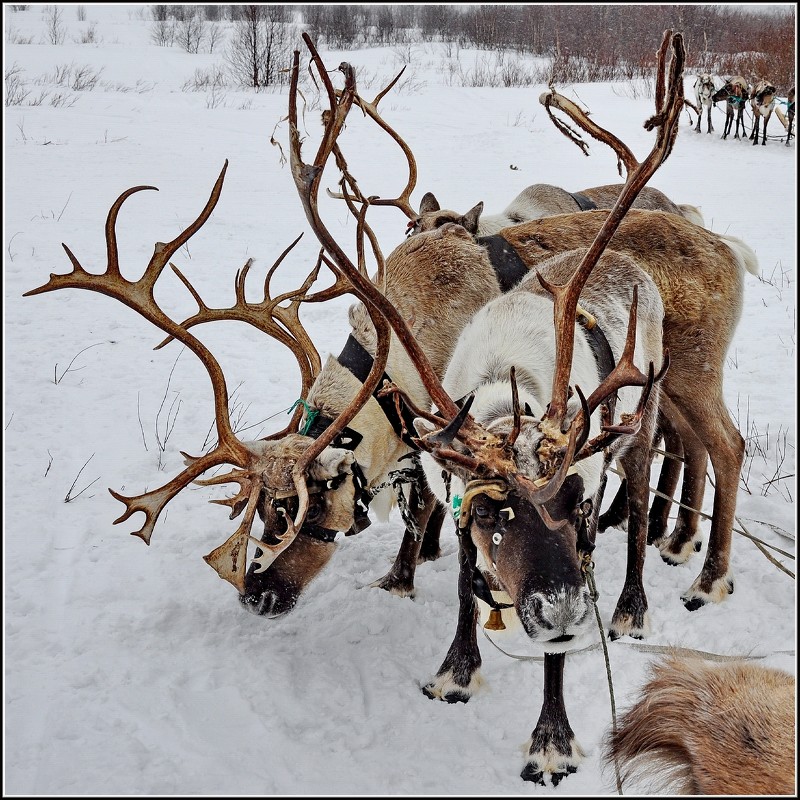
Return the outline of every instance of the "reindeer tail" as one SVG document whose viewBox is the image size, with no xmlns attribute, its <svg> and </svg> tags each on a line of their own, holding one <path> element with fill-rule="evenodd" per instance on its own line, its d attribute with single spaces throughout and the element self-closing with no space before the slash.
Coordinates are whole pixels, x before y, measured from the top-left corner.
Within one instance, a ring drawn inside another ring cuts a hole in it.
<svg viewBox="0 0 800 800">
<path fill-rule="evenodd" d="M 755 276 L 759 276 L 760 270 L 757 257 L 754 251 L 743 241 L 736 237 L 724 234 L 717 234 L 733 252 L 739 262 L 740 266 Z"/>
<path fill-rule="evenodd" d="M 650 680 L 643 688 L 637 702 L 621 718 L 616 732 L 607 734 L 603 749 L 604 769 L 617 763 L 622 780 L 649 781 L 651 789 L 661 792 L 686 794 L 731 795 L 794 794 L 795 758 L 795 678 L 787 673 L 742 661 L 717 663 L 672 656 L 652 666 Z"/>
</svg>

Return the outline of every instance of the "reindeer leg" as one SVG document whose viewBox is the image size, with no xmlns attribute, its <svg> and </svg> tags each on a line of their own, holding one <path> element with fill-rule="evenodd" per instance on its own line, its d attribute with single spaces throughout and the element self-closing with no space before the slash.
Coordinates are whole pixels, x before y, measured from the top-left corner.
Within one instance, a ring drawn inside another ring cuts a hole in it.
<svg viewBox="0 0 800 800">
<path fill-rule="evenodd" d="M 709 105 L 707 109 L 707 133 L 712 133 L 714 129 L 711 118 L 711 111 L 712 107 Z"/>
<path fill-rule="evenodd" d="M 709 602 L 722 602 L 733 590 L 734 585 L 730 569 L 730 550 L 739 478 L 744 456 L 744 441 L 731 419 L 721 395 L 703 408 L 689 404 L 681 409 L 688 422 L 701 439 L 711 458 L 715 479 L 715 491 L 711 527 L 705 563 L 699 576 L 681 598 L 688 610 L 692 611 Z"/>
<path fill-rule="evenodd" d="M 762 134 L 762 145 L 766 145 L 767 133 L 767 127 L 768 121 L 771 115 L 766 116 L 764 119 Z"/>
<path fill-rule="evenodd" d="M 678 510 L 676 523 L 671 535 L 667 536 L 668 518 L 671 503 L 657 496 L 649 513 L 648 542 L 657 546 L 664 561 L 672 565 L 684 563 L 701 548 L 699 524 L 699 514 L 688 509 L 699 509 L 702 503 L 705 486 L 707 463 L 707 453 L 705 447 L 672 401 L 662 391 L 661 400 L 662 419 L 666 435 L 666 450 L 684 457 L 684 469 L 681 497 L 681 506 Z M 678 460 L 666 458 L 658 485 L 658 490 L 672 498 L 681 466 Z"/>
<path fill-rule="evenodd" d="M 531 736 L 526 764 L 521 773 L 523 780 L 530 781 L 540 785 L 545 785 L 544 774 L 550 774 L 553 786 L 557 786 L 566 775 L 576 772 L 579 764 L 585 754 L 577 743 L 567 717 L 563 695 L 563 674 L 565 659 L 565 653 L 553 654 L 546 653 L 544 659 L 544 698 L 539 718 Z"/>
<path fill-rule="evenodd" d="M 609 635 L 612 641 L 626 634 L 634 638 L 644 638 L 649 631 L 649 616 L 647 612 L 647 602 L 642 577 L 647 537 L 647 514 L 649 495 L 649 467 L 651 462 L 650 445 L 652 438 L 654 413 L 651 413 L 647 431 L 644 424 L 636 437 L 637 441 L 620 459 L 627 477 L 628 501 L 629 505 L 627 563 L 625 581 L 612 618 Z"/>
<path fill-rule="evenodd" d="M 417 560 L 418 564 L 438 559 L 441 555 L 440 542 L 441 529 L 446 517 L 446 509 L 441 503 L 436 502 L 430 516 L 426 526 Z"/>
<path fill-rule="evenodd" d="M 598 523 L 598 529 L 601 533 L 611 526 L 622 529 L 627 529 L 628 511 L 627 480 L 623 478 L 620 483 L 618 490 L 607 510 L 600 515 Z"/>
<path fill-rule="evenodd" d="M 480 674 L 481 658 L 477 640 L 478 607 L 473 594 L 472 583 L 477 556 L 476 548 L 469 534 L 459 535 L 459 573 L 458 582 L 459 610 L 456 634 L 446 656 L 434 678 L 421 688 L 423 692 L 429 698 L 443 700 L 450 703 L 461 702 L 467 703 L 484 682 Z"/>
<path fill-rule="evenodd" d="M 415 572 L 428 528 L 429 521 L 435 509 L 439 504 L 426 485 L 420 490 L 415 483 L 410 492 L 409 503 L 417 528 L 426 530 L 422 538 L 416 538 L 412 529 L 407 527 L 394 562 L 389 572 L 383 577 L 370 584 L 372 588 L 380 588 L 401 597 L 413 597 Z M 436 536 L 438 550 L 438 530 Z M 418 503 L 421 495 L 422 504 Z"/>
</svg>

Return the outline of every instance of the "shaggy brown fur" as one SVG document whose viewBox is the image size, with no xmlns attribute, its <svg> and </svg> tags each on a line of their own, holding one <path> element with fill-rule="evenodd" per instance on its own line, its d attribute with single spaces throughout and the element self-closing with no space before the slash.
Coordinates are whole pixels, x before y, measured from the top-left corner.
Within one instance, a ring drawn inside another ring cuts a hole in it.
<svg viewBox="0 0 800 800">
<path fill-rule="evenodd" d="M 617 761 L 623 780 L 650 780 L 661 792 L 710 795 L 793 795 L 795 791 L 795 678 L 787 673 L 741 661 L 722 664 L 671 656 L 652 667 L 650 680 L 643 688 L 637 701 L 621 718 L 617 731 L 608 734 L 603 746 L 603 760 L 608 769 Z"/>
</svg>

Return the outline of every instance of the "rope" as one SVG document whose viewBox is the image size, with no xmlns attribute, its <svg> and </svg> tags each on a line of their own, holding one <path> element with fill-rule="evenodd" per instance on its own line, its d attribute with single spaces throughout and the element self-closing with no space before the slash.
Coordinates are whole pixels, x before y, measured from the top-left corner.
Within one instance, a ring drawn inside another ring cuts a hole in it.
<svg viewBox="0 0 800 800">
<path fill-rule="evenodd" d="M 286 413 L 291 414 L 298 405 L 302 405 L 305 411 L 306 416 L 306 420 L 305 424 L 300 432 L 301 435 L 306 435 L 316 418 L 320 413 L 320 409 L 312 409 L 306 400 L 302 398 L 298 398 Z"/>
<path fill-rule="evenodd" d="M 794 561 L 796 556 L 764 541 L 744 530 L 734 527 L 731 529 L 747 538 L 752 540 L 761 551 L 769 560 L 792 578 L 794 580 L 796 575 L 765 553 L 764 548 L 768 548 Z M 649 487 L 650 493 L 674 503 L 680 507 L 693 512 L 705 519 L 712 520 L 712 516 L 706 514 L 702 511 L 682 503 L 652 487 Z M 625 477 L 623 472 L 611 466 L 606 469 L 621 477 Z M 669 457 L 681 460 L 678 456 L 662 451 L 658 451 Z M 741 520 L 737 515 L 736 519 L 741 524 Z"/>
<path fill-rule="evenodd" d="M 589 588 L 604 654 L 609 690 L 612 720 L 612 729 L 615 736 L 617 732 L 617 718 L 613 684 L 611 672 L 610 661 L 601 618 L 596 602 L 599 595 L 596 588 L 593 571 L 593 564 L 589 555 L 584 555 L 583 560 L 583 569 Z M 615 775 L 618 794 L 622 795 L 622 784 L 618 761 L 615 755 L 614 760 Z"/>
</svg>

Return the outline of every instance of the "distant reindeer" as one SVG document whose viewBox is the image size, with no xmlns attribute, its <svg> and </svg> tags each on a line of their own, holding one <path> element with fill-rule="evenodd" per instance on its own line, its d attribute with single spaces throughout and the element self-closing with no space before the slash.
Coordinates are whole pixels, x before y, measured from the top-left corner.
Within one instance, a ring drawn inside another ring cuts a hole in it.
<svg viewBox="0 0 800 800">
<path fill-rule="evenodd" d="M 695 132 L 700 132 L 703 110 L 705 107 L 707 115 L 707 134 L 714 131 L 711 119 L 711 112 L 713 104 L 712 98 L 717 89 L 710 73 L 702 73 L 695 79 L 694 88 L 697 106 L 698 119 L 695 128 Z"/>
<path fill-rule="evenodd" d="M 616 731 L 607 734 L 603 747 L 603 762 L 607 769 L 617 763 L 623 782 L 633 779 L 646 781 L 657 793 L 707 795 L 795 795 L 795 678 L 788 673 L 742 661 L 713 663 L 697 658 L 681 658 L 673 655 L 652 665 L 648 683 L 643 687 L 635 704 L 621 717 Z"/>
<path fill-rule="evenodd" d="M 726 139 L 730 132 L 735 117 L 736 122 L 734 139 L 740 139 L 739 126 L 741 125 L 743 138 L 746 133 L 744 121 L 744 109 L 749 96 L 747 81 L 741 76 L 726 78 L 724 86 L 714 93 L 712 97 L 712 104 L 726 100 L 726 120 L 722 140 Z"/>
<path fill-rule="evenodd" d="M 429 192 L 422 197 L 418 216 L 408 224 L 409 235 L 434 229 L 449 221 L 458 224 L 475 236 L 493 236 L 504 228 L 542 218 L 595 209 L 610 209 L 618 198 L 625 185 L 620 183 L 589 188 L 573 193 L 551 184 L 535 184 L 524 188 L 501 213 L 483 216 L 484 203 L 480 202 L 464 214 L 442 208 L 433 193 Z M 658 189 L 645 186 L 631 206 L 635 209 L 654 210 L 677 214 L 704 228 L 704 220 L 698 207 L 687 205 L 677 205 Z"/>
<path fill-rule="evenodd" d="M 750 137 L 753 141 L 753 145 L 758 144 L 759 124 L 761 119 L 763 119 L 762 139 L 761 144 L 765 146 L 767 137 L 767 127 L 769 119 L 776 105 L 776 87 L 763 78 L 755 84 L 750 96 L 751 109 L 753 113 L 753 128 Z"/>
<path fill-rule="evenodd" d="M 793 133 L 793 125 L 795 113 L 795 86 L 788 91 L 786 103 L 787 109 L 785 117 L 780 108 L 776 106 L 775 112 L 787 131 L 786 146 L 789 146 Z"/>
</svg>

